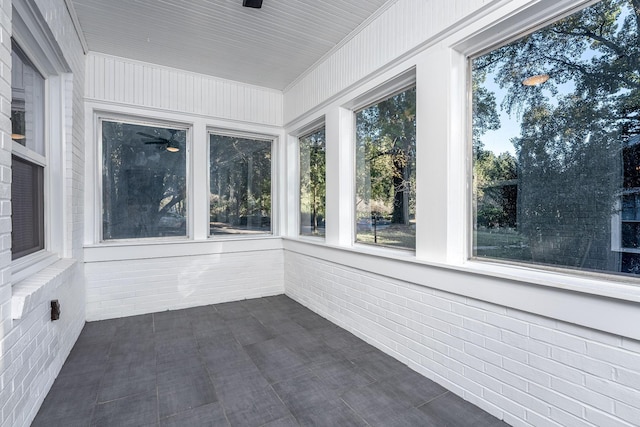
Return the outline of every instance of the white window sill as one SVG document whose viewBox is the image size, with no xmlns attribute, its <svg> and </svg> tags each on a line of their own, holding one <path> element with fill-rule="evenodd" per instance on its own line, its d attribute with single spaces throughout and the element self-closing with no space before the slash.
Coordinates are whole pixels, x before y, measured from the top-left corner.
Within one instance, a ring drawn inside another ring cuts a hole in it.
<svg viewBox="0 0 640 427">
<path fill-rule="evenodd" d="M 72 268 L 77 262 L 72 259 L 59 259 L 55 258 L 54 262 L 41 269 L 36 273 L 14 283 L 12 287 L 12 296 L 11 301 L 12 319 L 17 320 L 22 318 L 36 307 L 47 299 L 49 294 L 45 289 L 49 286 L 58 286 L 66 281 L 73 270 Z"/>
<path fill-rule="evenodd" d="M 250 237 L 246 236 L 235 238 L 231 236 L 226 238 L 218 239 L 194 240 L 149 240 L 145 241 L 139 240 L 105 242 L 93 245 L 84 245 L 84 261 L 88 263 L 92 262 L 121 261 L 141 259 L 168 258 L 253 251 L 277 250 L 282 249 L 281 237 L 271 235 L 257 235 Z"/>
</svg>

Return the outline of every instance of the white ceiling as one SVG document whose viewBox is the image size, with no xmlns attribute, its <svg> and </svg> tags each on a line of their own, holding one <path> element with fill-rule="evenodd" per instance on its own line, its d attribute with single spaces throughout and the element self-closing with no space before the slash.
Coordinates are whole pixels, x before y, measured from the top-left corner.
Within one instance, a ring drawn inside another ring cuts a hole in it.
<svg viewBox="0 0 640 427">
<path fill-rule="evenodd" d="M 262 9 L 242 8 L 242 0 L 72 0 L 83 33 L 90 51 L 113 55 L 282 90 L 344 39 L 395 0 L 264 0 Z"/>
</svg>

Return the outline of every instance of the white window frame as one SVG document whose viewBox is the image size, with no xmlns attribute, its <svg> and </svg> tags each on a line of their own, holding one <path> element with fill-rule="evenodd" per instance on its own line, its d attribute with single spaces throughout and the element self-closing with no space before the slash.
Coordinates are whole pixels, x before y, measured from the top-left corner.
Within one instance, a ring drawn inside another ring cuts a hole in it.
<svg viewBox="0 0 640 427">
<path fill-rule="evenodd" d="M 209 215 L 210 206 L 209 202 L 210 188 L 209 184 L 206 185 L 207 193 L 207 235 L 209 240 L 226 240 L 266 238 L 274 237 L 280 235 L 279 195 L 276 190 L 279 188 L 279 182 L 278 167 L 280 163 L 278 160 L 279 156 L 278 144 L 279 138 L 274 135 L 217 127 L 207 127 L 206 140 L 207 182 L 210 183 L 211 166 L 210 159 L 210 151 L 211 135 L 215 135 L 267 141 L 271 143 L 271 163 L 270 167 L 271 181 L 271 231 L 268 233 L 247 234 L 211 235 L 209 225 Z"/>
<path fill-rule="evenodd" d="M 429 145 L 428 153 L 418 151 L 418 164 L 423 167 L 418 182 L 433 180 L 439 175 L 446 176 L 448 187 L 421 186 L 418 190 L 418 207 L 428 200 L 433 204 L 444 206 L 444 210 L 434 212 L 430 221 L 423 225 L 429 229 L 420 236 L 429 236 L 417 251 L 417 259 L 437 263 L 475 273 L 548 287 L 622 299 L 640 300 L 640 287 L 624 285 L 634 278 L 559 268 L 548 268 L 531 265 L 515 265 L 498 261 L 472 259 L 473 216 L 471 201 L 471 89 L 468 84 L 469 58 L 537 29 L 594 3 L 574 0 L 543 0 L 536 3 L 521 1 L 487 13 L 452 36 L 431 47 L 418 67 L 418 82 L 438 82 L 442 84 L 430 84 L 430 93 L 419 91 L 417 105 L 422 107 L 422 122 L 418 127 L 418 140 L 441 141 L 436 145 Z M 481 289 L 475 297 L 490 300 L 494 299 Z M 448 105 L 439 105 L 437 100 L 448 99 Z M 423 217 L 424 210 L 418 209 L 417 218 Z"/>
<path fill-rule="evenodd" d="M 417 82 L 416 69 L 412 66 L 411 68 L 389 79 L 382 84 L 371 90 L 355 98 L 351 101 L 345 104 L 344 107 L 350 109 L 352 124 L 350 128 L 352 133 L 350 144 L 351 145 L 353 168 L 351 172 L 352 202 L 352 214 L 349 239 L 352 246 L 365 251 L 380 251 L 394 253 L 401 257 L 406 257 L 408 254 L 412 256 L 416 253 L 417 248 L 419 221 L 416 213 L 416 250 L 409 248 L 392 247 L 375 244 L 369 244 L 357 242 L 357 231 L 356 222 L 357 218 L 356 209 L 356 174 L 357 170 L 356 159 L 356 116 L 358 112 L 383 101 L 410 88 L 417 87 Z M 416 105 L 416 153 L 420 151 L 418 148 L 420 139 L 417 130 L 421 115 L 418 111 L 418 105 Z M 416 178 L 418 177 L 417 172 L 420 168 L 416 159 Z"/>
<path fill-rule="evenodd" d="M 70 248 L 65 245 L 66 227 L 65 220 L 65 173 L 64 164 L 66 156 L 65 135 L 71 123 L 66 123 L 65 114 L 70 101 L 70 92 L 66 88 L 71 85 L 70 68 L 54 38 L 43 21 L 41 16 L 28 0 L 13 0 L 12 37 L 34 67 L 45 78 L 44 99 L 44 156 L 39 155 L 12 141 L 12 153 L 44 167 L 44 249 L 14 260 L 11 264 L 12 283 L 15 284 L 52 264 L 62 257 L 70 256 Z"/>
<path fill-rule="evenodd" d="M 301 210 L 300 187 L 301 172 L 300 161 L 300 138 L 310 135 L 321 129 L 325 128 L 325 147 L 327 143 L 325 117 L 322 116 L 299 128 L 289 134 L 292 141 L 291 151 L 294 155 L 295 162 L 290 167 L 292 172 L 288 177 L 291 181 L 292 196 L 290 198 L 291 204 L 297 208 L 297 214 L 292 216 L 291 222 L 292 230 L 292 234 L 302 239 L 309 239 L 322 242 L 326 239 L 326 236 L 310 236 L 300 234 L 300 228 L 301 224 L 300 219 Z M 325 218 L 325 228 L 327 225 L 326 216 Z M 326 205 L 325 207 L 325 217 L 326 215 Z M 326 176 L 325 178 L 325 186 L 326 184 Z"/>
<path fill-rule="evenodd" d="M 193 235 L 193 199 L 194 195 L 192 173 L 192 142 L 193 128 L 192 124 L 140 116 L 123 114 L 117 114 L 105 112 L 96 112 L 96 152 L 98 160 L 95 174 L 97 197 L 95 231 L 99 243 L 108 244 L 139 243 L 173 241 L 189 241 Z M 187 198 L 186 236 L 179 236 L 112 239 L 105 240 L 103 234 L 102 220 L 103 216 L 103 160 L 102 156 L 103 150 L 102 125 L 104 121 L 154 127 L 178 129 L 186 132 L 186 168 Z"/>
</svg>

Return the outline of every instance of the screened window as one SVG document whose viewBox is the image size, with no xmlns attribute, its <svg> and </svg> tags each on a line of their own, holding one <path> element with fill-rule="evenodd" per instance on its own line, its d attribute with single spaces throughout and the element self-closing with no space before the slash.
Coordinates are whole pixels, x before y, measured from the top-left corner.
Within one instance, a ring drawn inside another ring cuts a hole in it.
<svg viewBox="0 0 640 427">
<path fill-rule="evenodd" d="M 187 162 L 186 147 L 187 130 L 178 128 L 130 123 L 119 121 L 103 120 L 101 124 L 103 172 L 102 177 L 102 199 L 103 239 L 137 239 L 187 235 L 187 185 L 186 166 Z"/>
<path fill-rule="evenodd" d="M 326 188 L 326 154 L 325 131 L 324 127 L 299 138 L 300 170 L 300 234 L 308 236 L 325 236 L 325 210 Z"/>
<path fill-rule="evenodd" d="M 45 248 L 44 211 L 44 170 L 47 164 L 44 146 L 44 78 L 35 68 L 16 44 L 12 42 L 12 100 L 11 104 L 12 142 L 12 181 L 11 186 L 12 230 L 11 234 L 12 246 L 12 259 L 17 259 Z"/>
<path fill-rule="evenodd" d="M 495 259 L 586 270 L 640 274 L 640 223 L 638 197 L 640 193 L 640 150 L 640 70 L 638 36 L 639 19 L 631 1 L 617 0 L 597 3 L 528 35 L 471 60 L 473 97 L 473 175 L 474 215 L 473 256 L 482 259 Z"/>
<path fill-rule="evenodd" d="M 271 233 L 271 157 L 272 141 L 216 134 L 210 134 L 210 235 L 242 235 Z"/>
<path fill-rule="evenodd" d="M 415 249 L 416 133 L 416 92 L 414 87 L 396 94 L 356 113 L 356 242 L 411 249 Z"/>
</svg>

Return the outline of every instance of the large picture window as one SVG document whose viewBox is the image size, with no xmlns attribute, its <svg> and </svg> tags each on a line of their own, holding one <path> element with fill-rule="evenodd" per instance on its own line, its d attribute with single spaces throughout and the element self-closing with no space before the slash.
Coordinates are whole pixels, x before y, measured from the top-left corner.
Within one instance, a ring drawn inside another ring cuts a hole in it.
<svg viewBox="0 0 640 427">
<path fill-rule="evenodd" d="M 473 256 L 480 259 L 494 259 L 585 270 L 640 274 L 640 228 L 638 196 L 640 192 L 640 64 L 640 46 L 638 42 L 640 19 L 632 1 L 614 0 L 598 2 L 567 17 L 471 60 L 473 97 L 473 183 L 475 228 L 473 238 Z"/>
<path fill-rule="evenodd" d="M 12 42 L 12 100 L 11 104 L 12 144 L 12 177 L 11 188 L 12 230 L 11 234 L 12 250 L 12 259 L 17 259 L 41 250 L 45 249 L 44 210 L 44 172 L 47 165 L 44 134 L 44 103 L 45 79 L 35 68 L 26 56 L 16 44 Z"/>
<path fill-rule="evenodd" d="M 211 133 L 210 141 L 210 235 L 231 235 L 266 234 L 271 233 L 271 159 L 272 141 L 216 134 Z"/>
<path fill-rule="evenodd" d="M 186 152 L 187 130 L 178 128 L 130 123 L 121 121 L 101 120 L 103 172 L 102 180 L 103 203 L 103 239 L 137 239 L 187 235 L 187 184 L 186 173 L 187 157 Z"/>
<path fill-rule="evenodd" d="M 356 242 L 411 249 L 415 249 L 416 142 L 416 92 L 415 87 L 405 90 L 356 113 Z"/>
<path fill-rule="evenodd" d="M 325 130 L 323 126 L 322 128 L 303 136 L 299 138 L 300 170 L 300 234 L 308 236 L 325 236 L 325 210 L 326 188 L 326 153 Z"/>
</svg>

